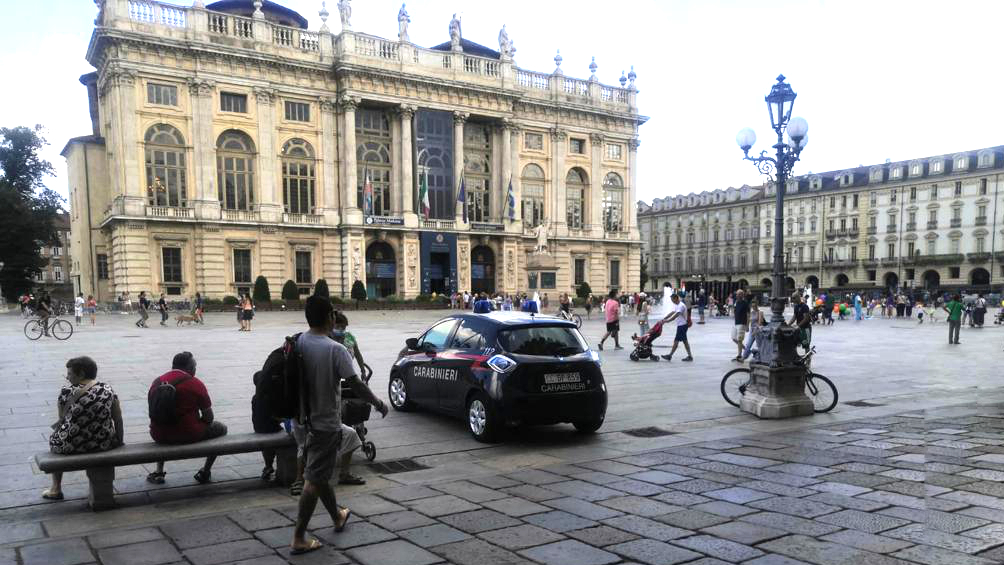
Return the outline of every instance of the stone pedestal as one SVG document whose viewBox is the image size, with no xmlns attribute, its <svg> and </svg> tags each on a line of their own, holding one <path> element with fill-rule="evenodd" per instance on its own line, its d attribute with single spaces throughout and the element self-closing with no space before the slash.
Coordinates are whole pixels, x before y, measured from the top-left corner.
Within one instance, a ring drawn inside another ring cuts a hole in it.
<svg viewBox="0 0 1004 565">
<path fill-rule="evenodd" d="M 97 511 L 111 509 L 116 507 L 114 496 L 113 484 L 115 473 L 115 467 L 98 467 L 85 470 L 89 481 L 89 495 L 88 500 L 89 506 L 92 510 Z"/>
<path fill-rule="evenodd" d="M 778 419 L 809 415 L 814 414 L 813 401 L 805 394 L 804 368 L 797 366 L 770 367 L 760 363 L 751 363 L 751 381 L 740 402 L 740 409 L 765 419 Z"/>
</svg>

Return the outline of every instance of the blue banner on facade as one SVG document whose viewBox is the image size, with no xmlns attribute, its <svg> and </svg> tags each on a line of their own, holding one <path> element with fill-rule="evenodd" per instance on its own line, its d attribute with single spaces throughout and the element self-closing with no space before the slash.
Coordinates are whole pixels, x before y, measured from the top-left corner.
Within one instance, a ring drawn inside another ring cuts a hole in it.
<svg viewBox="0 0 1004 565">
<path fill-rule="evenodd" d="M 457 290 L 457 268 L 456 235 L 448 233 L 420 232 L 420 245 L 422 284 L 422 294 L 447 294 Z"/>
</svg>

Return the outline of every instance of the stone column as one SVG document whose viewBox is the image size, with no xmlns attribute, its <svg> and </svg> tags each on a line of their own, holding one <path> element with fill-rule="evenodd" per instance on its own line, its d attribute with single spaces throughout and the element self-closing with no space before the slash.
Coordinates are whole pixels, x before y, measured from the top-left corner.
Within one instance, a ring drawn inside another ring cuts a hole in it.
<svg viewBox="0 0 1004 565">
<path fill-rule="evenodd" d="M 635 203 L 638 190 L 637 184 L 638 180 L 637 171 L 637 150 L 640 144 L 639 138 L 635 137 L 628 141 L 628 185 L 627 189 L 628 201 L 625 205 L 625 212 L 624 217 L 626 228 L 632 236 L 632 238 L 636 238 L 637 226 L 637 211 Z"/>
<path fill-rule="evenodd" d="M 189 85 L 192 113 L 192 137 L 191 141 L 193 149 L 191 162 L 194 175 L 193 205 L 198 219 L 219 219 L 220 211 L 219 195 L 217 190 L 216 151 L 213 127 L 213 107 L 215 86 L 213 82 L 200 79 L 190 79 Z"/>
<path fill-rule="evenodd" d="M 401 176 L 402 212 L 406 227 L 417 227 L 418 223 L 415 211 L 415 183 L 412 140 L 413 134 L 413 122 L 416 110 L 415 106 L 401 105 L 398 110 L 398 114 L 400 121 L 400 172 Z"/>
<path fill-rule="evenodd" d="M 462 112 L 454 111 L 454 165 L 453 169 L 454 173 L 454 191 L 453 195 L 456 220 L 458 227 L 463 225 L 463 212 L 457 205 L 457 199 L 459 196 L 459 191 L 460 181 L 464 168 L 463 143 L 464 145 L 464 125 L 469 114 Z"/>
<path fill-rule="evenodd" d="M 399 217 L 402 213 L 402 195 L 403 177 L 401 167 L 399 166 L 401 151 L 401 127 L 400 120 L 388 119 L 391 135 L 390 149 L 391 161 L 390 195 L 391 203 L 391 214 Z"/>
<path fill-rule="evenodd" d="M 552 175 L 554 196 L 548 200 L 554 203 L 554 207 L 545 214 L 555 230 L 555 235 L 567 235 L 566 216 L 567 207 L 566 202 L 565 179 L 565 162 L 567 131 L 557 128 L 551 128 Z M 584 214 L 583 221 L 588 223 L 588 218 Z"/>
<path fill-rule="evenodd" d="M 507 230 L 522 234 L 523 231 L 522 214 L 521 189 L 521 171 L 519 159 L 519 149 L 522 130 L 517 124 L 510 123 L 510 144 L 505 150 L 509 152 L 512 177 L 513 193 L 516 204 L 516 220 L 508 225 Z M 506 190 L 508 190 L 508 178 L 506 183 Z"/>
<path fill-rule="evenodd" d="M 594 237 L 603 237 L 605 229 L 602 219 L 603 199 L 602 150 L 604 142 L 604 135 L 594 133 L 590 135 L 591 155 L 590 180 L 590 190 L 588 208 L 588 222 Z"/>
<path fill-rule="evenodd" d="M 320 97 L 318 101 L 320 110 L 321 136 L 319 149 L 320 167 L 319 184 L 317 192 L 319 199 L 318 213 L 324 215 L 324 224 L 329 225 L 337 225 L 339 221 L 339 211 L 337 191 L 338 181 L 336 160 L 337 156 L 337 134 L 335 128 L 335 106 L 332 100 L 326 97 Z"/>
<path fill-rule="evenodd" d="M 146 182 L 142 159 L 143 151 L 138 134 L 138 123 L 136 111 L 136 100 L 135 75 L 133 71 L 115 66 L 109 70 L 101 89 L 108 103 L 105 107 L 110 110 L 111 127 L 106 135 L 112 159 L 109 167 L 113 198 L 120 198 L 123 205 L 121 213 L 137 216 L 144 216 L 147 199 Z"/>
<path fill-rule="evenodd" d="M 275 113 L 276 93 L 272 89 L 255 88 L 254 93 L 257 103 L 258 136 L 257 145 L 257 176 L 258 180 L 256 189 L 259 213 L 262 221 L 271 222 L 277 222 L 282 218 L 283 204 L 283 199 L 276 187 L 276 163 L 278 151 L 275 139 Z"/>
<path fill-rule="evenodd" d="M 356 193 L 357 187 L 356 145 L 355 132 L 355 111 L 358 105 L 358 99 L 346 96 L 341 99 L 342 116 L 341 127 L 341 155 L 342 203 L 343 222 L 353 224 L 362 224 L 362 213 L 358 206 Z"/>
<path fill-rule="evenodd" d="M 501 158 L 501 180 L 499 184 L 501 188 L 501 194 L 499 198 L 499 218 L 503 225 L 507 225 L 509 216 L 508 189 L 512 173 L 512 144 L 511 125 L 507 119 L 502 121 L 501 127 L 502 139 L 500 146 Z"/>
</svg>

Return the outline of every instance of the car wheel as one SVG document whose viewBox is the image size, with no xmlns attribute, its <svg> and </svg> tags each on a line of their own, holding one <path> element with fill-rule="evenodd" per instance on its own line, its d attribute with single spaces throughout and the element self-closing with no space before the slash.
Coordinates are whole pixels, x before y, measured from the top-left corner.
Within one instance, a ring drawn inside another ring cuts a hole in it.
<svg viewBox="0 0 1004 565">
<path fill-rule="evenodd" d="M 500 426 L 495 407 L 484 393 L 478 393 L 470 396 L 467 403 L 467 411 L 468 429 L 477 441 L 485 443 L 491 443 L 497 441 Z"/>
<path fill-rule="evenodd" d="M 414 403 L 410 400 L 407 386 L 403 378 L 400 375 L 394 374 L 391 379 L 388 386 L 388 394 L 392 407 L 398 411 L 409 411 L 415 408 Z"/>
<path fill-rule="evenodd" d="M 593 420 L 577 421 L 572 423 L 579 433 L 588 434 L 594 433 L 601 427 L 604 422 L 605 416 L 601 416 L 599 419 Z"/>
</svg>

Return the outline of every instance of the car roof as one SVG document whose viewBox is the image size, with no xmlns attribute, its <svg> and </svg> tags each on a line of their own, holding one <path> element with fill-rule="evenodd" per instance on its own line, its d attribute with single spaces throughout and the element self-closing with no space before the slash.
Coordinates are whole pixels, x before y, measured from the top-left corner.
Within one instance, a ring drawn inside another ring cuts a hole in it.
<svg viewBox="0 0 1004 565">
<path fill-rule="evenodd" d="M 539 315 L 516 311 L 495 311 L 485 314 L 480 314 L 466 313 L 453 316 L 458 319 L 474 319 L 488 322 L 500 327 L 521 326 L 530 326 L 538 324 L 545 324 L 551 326 L 557 325 L 571 327 L 575 327 L 574 323 L 570 321 L 547 315 Z"/>
</svg>

